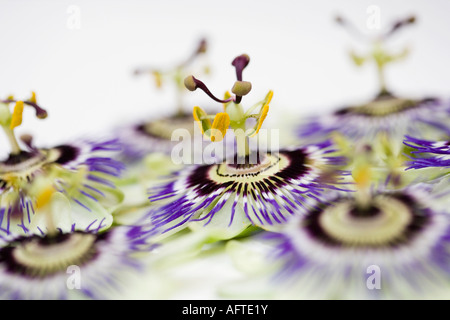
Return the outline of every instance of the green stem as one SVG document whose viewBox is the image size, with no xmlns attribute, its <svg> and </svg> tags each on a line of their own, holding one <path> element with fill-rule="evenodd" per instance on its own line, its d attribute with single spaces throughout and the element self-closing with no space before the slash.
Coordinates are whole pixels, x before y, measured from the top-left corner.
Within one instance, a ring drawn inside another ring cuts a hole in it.
<svg viewBox="0 0 450 320">
<path fill-rule="evenodd" d="M 366 209 L 369 207 L 371 199 L 370 191 L 365 188 L 364 189 L 358 190 L 356 191 L 355 196 L 356 203 L 358 208 L 364 210 L 362 209 Z"/>
<path fill-rule="evenodd" d="M 230 126 L 234 131 L 236 139 L 237 149 L 237 153 L 239 157 L 244 157 L 250 155 L 249 138 L 245 135 L 246 129 L 246 116 L 241 105 L 233 103 L 229 103 L 226 107 L 226 111 L 230 117 Z"/>
<path fill-rule="evenodd" d="M 2 127 L 10 143 L 11 147 L 11 153 L 12 155 L 16 155 L 20 153 L 21 151 L 21 150 L 18 143 L 13 131 L 10 128 L 3 126 Z"/>
<path fill-rule="evenodd" d="M 237 149 L 237 153 L 239 157 L 243 157 L 248 156 L 251 152 L 249 146 L 249 140 L 248 136 L 245 135 L 246 129 L 245 124 L 245 120 L 234 127 L 233 128 L 235 133 L 236 139 Z"/>
<path fill-rule="evenodd" d="M 247 136 L 243 135 L 237 138 L 237 153 L 239 157 L 245 157 L 249 155 L 250 155 L 249 140 L 249 139 Z"/>
<path fill-rule="evenodd" d="M 382 63 L 377 62 L 377 67 L 379 83 L 380 91 L 381 93 L 386 92 L 387 92 L 385 77 L 384 66 L 384 64 Z"/>
<path fill-rule="evenodd" d="M 383 43 L 380 41 L 375 43 L 374 48 L 372 55 L 372 59 L 373 58 L 377 68 L 378 80 L 379 82 L 380 94 L 386 93 L 387 91 L 386 83 L 385 79 L 385 69 L 386 65 L 390 60 L 390 55 L 385 51 L 383 47 Z"/>
<path fill-rule="evenodd" d="M 49 235 L 56 235 L 58 231 L 57 227 L 55 223 L 55 220 L 53 215 L 55 214 L 52 209 L 48 209 L 47 212 L 44 212 L 46 221 L 47 231 Z"/>
</svg>

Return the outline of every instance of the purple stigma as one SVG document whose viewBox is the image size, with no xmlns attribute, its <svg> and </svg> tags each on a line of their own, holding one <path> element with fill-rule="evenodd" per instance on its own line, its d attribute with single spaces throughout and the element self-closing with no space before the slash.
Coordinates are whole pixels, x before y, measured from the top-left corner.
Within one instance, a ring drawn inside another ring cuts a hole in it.
<svg viewBox="0 0 450 320">
<path fill-rule="evenodd" d="M 40 106 L 33 102 L 29 101 L 23 101 L 25 105 L 27 105 L 32 107 L 35 109 L 36 115 L 39 119 L 43 119 L 47 118 L 48 114 L 46 110 L 40 107 Z M 6 100 L 4 100 L 0 101 L 2 103 L 8 104 L 11 103 L 16 103 L 17 101 L 18 100 L 8 99 Z"/>
<path fill-rule="evenodd" d="M 214 96 L 203 82 L 197 79 L 194 76 L 190 75 L 192 76 L 188 76 L 185 80 L 185 85 L 187 89 L 191 91 L 194 91 L 198 88 L 205 92 L 210 98 L 217 102 L 222 103 L 227 103 L 232 101 L 235 99 L 232 97 L 226 100 L 222 100 Z"/>
<path fill-rule="evenodd" d="M 391 36 L 399 30 L 408 25 L 414 24 L 416 20 L 415 16 L 411 16 L 404 19 L 398 21 L 393 24 L 390 30 L 386 33 L 385 37 Z"/>
<path fill-rule="evenodd" d="M 242 75 L 243 71 L 248 64 L 249 64 L 250 60 L 249 56 L 245 54 L 241 54 L 243 55 L 238 56 L 232 61 L 232 65 L 235 67 L 236 71 L 236 76 L 238 81 L 242 81 L 243 79 Z"/>
</svg>

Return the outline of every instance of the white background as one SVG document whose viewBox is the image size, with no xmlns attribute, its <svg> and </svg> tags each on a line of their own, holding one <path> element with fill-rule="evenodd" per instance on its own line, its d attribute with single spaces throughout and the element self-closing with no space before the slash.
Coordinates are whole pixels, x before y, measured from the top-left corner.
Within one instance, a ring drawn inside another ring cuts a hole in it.
<svg viewBox="0 0 450 320">
<path fill-rule="evenodd" d="M 419 23 L 402 31 L 388 42 L 393 50 L 400 50 L 407 45 L 412 49 L 410 58 L 388 68 L 388 82 L 395 92 L 420 96 L 434 94 L 446 97 L 450 94 L 450 1 L 419 1 L 332 0 L 312 1 L 247 1 L 239 0 L 217 1 L 167 1 L 119 0 L 111 1 L 1 0 L 0 5 L 0 96 L 14 95 L 20 99 L 27 98 L 31 90 L 36 91 L 39 103 L 49 111 L 49 117 L 42 121 L 34 120 L 31 109 L 25 113 L 23 126 L 17 129 L 19 133 L 33 133 L 37 145 L 45 146 L 82 136 L 95 136 L 99 133 L 109 133 L 112 128 L 122 122 L 170 113 L 175 104 L 174 87 L 168 86 L 160 91 L 156 90 L 150 78 L 132 76 L 133 68 L 144 65 L 170 66 L 183 60 L 193 50 L 199 37 L 206 36 L 209 42 L 208 58 L 213 72 L 207 81 L 212 91 L 221 96 L 223 92 L 230 89 L 235 79 L 234 70 L 230 64 L 233 57 L 244 52 L 250 55 L 252 61 L 244 73 L 244 79 L 253 82 L 253 90 L 245 100 L 249 105 L 261 99 L 270 88 L 275 92 L 269 116 L 276 118 L 282 115 L 300 116 L 317 112 L 325 112 L 346 103 L 368 99 L 376 93 L 377 81 L 374 66 L 368 65 L 358 69 L 351 63 L 347 53 L 351 47 L 361 52 L 370 48 L 354 39 L 334 23 L 333 17 L 339 13 L 351 20 L 365 33 L 375 34 L 365 26 L 369 16 L 366 9 L 373 4 L 380 8 L 382 28 L 387 27 L 396 18 L 415 14 Z M 194 270 L 209 269 L 210 280 L 199 279 L 200 286 L 195 290 L 191 287 L 177 298 L 214 298 L 210 283 L 217 283 L 218 276 L 225 278 L 226 263 L 208 266 L 208 261 L 198 260 Z M 187 94 L 187 104 L 191 106 L 208 103 L 201 91 Z M 80 28 L 71 28 L 68 22 L 73 12 L 67 12 L 72 5 L 80 10 Z M 2 134 L 0 140 L 0 155 L 5 155 L 9 149 Z"/>
<path fill-rule="evenodd" d="M 338 13 L 348 18 L 364 32 L 372 35 L 377 32 L 367 28 L 368 7 L 374 5 L 380 8 L 382 28 L 388 27 L 393 20 L 414 13 L 418 19 L 417 24 L 402 31 L 388 42 L 393 50 L 400 50 L 407 45 L 413 51 L 408 59 L 390 67 L 387 72 L 388 82 L 395 91 L 402 94 L 426 95 L 433 94 L 446 96 L 450 94 L 450 34 L 450 1 L 347 1 L 330 0 L 314 1 L 198 1 L 170 1 L 116 0 L 110 1 L 0 0 L 0 96 L 14 95 L 20 99 L 28 98 L 30 90 L 36 91 L 39 103 L 49 111 L 49 117 L 43 121 L 34 120 L 31 109 L 25 113 L 23 126 L 17 129 L 19 133 L 33 133 L 37 145 L 48 145 L 85 135 L 107 132 L 119 123 L 154 115 L 166 114 L 175 108 L 174 88 L 169 85 L 158 91 L 149 77 L 134 77 L 132 72 L 135 67 L 146 65 L 169 67 L 183 60 L 192 51 L 200 37 L 205 36 L 209 42 L 208 58 L 213 73 L 206 80 L 212 91 L 220 96 L 231 87 L 235 79 L 234 71 L 230 64 L 235 55 L 248 53 L 252 59 L 243 76 L 253 83 L 253 89 L 244 102 L 250 105 L 262 98 L 269 89 L 275 91 L 269 117 L 274 119 L 281 114 L 296 114 L 301 115 L 329 110 L 346 103 L 360 101 L 371 97 L 376 92 L 377 80 L 373 64 L 357 68 L 351 63 L 347 53 L 351 47 L 362 53 L 369 49 L 368 45 L 357 41 L 334 23 L 333 17 Z M 209 103 L 201 91 L 185 95 L 188 107 Z M 71 5 L 79 9 L 80 28 L 70 27 Z M 6 154 L 8 148 L 0 135 L 0 155 Z"/>
</svg>

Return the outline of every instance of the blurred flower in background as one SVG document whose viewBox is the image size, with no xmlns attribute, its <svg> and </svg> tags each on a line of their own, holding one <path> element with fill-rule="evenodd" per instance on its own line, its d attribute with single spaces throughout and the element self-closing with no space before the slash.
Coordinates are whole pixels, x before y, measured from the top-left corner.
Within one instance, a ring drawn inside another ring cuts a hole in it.
<svg viewBox="0 0 450 320">
<path fill-rule="evenodd" d="M 380 189 L 363 196 L 360 190 L 354 195 L 335 193 L 295 223 L 286 225 L 284 230 L 274 233 L 265 234 L 260 241 L 265 242 L 267 247 L 263 251 L 251 242 L 230 243 L 228 248 L 233 259 L 244 259 L 237 266 L 245 264 L 245 256 L 263 255 L 257 260 L 249 259 L 247 269 L 254 268 L 248 278 L 247 289 L 241 290 L 245 284 L 239 283 L 225 287 L 223 293 L 251 299 L 252 294 L 266 294 L 265 298 L 278 299 L 448 299 L 450 291 L 448 285 L 448 267 L 450 255 L 448 248 L 449 219 L 448 206 L 448 187 L 444 193 L 442 188 L 434 188 L 429 185 L 417 184 L 395 192 Z M 258 284 L 252 288 L 256 278 Z"/>
</svg>

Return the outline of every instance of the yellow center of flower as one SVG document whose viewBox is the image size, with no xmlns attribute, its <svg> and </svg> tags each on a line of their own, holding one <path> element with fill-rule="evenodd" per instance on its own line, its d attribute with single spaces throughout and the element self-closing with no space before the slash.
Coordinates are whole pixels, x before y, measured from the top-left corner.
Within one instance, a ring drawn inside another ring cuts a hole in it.
<svg viewBox="0 0 450 320">
<path fill-rule="evenodd" d="M 354 114 L 370 116 L 375 117 L 380 117 L 402 112 L 406 110 L 411 109 L 417 106 L 418 102 L 414 100 L 391 97 L 385 99 L 375 100 L 366 104 L 346 109 L 349 112 Z"/>
<path fill-rule="evenodd" d="M 180 129 L 188 130 L 191 135 L 194 133 L 194 123 L 190 115 L 185 117 L 183 116 L 174 117 L 166 118 L 147 123 L 144 126 L 144 131 L 154 136 L 169 140 L 172 138 L 172 134 L 175 130 Z"/>
<path fill-rule="evenodd" d="M 327 235 L 347 245 L 360 246 L 371 246 L 390 243 L 394 242 L 402 237 L 407 227 L 411 222 L 413 218 L 413 214 L 408 206 L 403 202 L 393 197 L 382 195 L 373 197 L 370 209 L 365 212 L 358 210 L 354 202 L 349 200 L 341 201 L 326 208 L 321 214 L 319 220 L 319 224 Z"/>
<path fill-rule="evenodd" d="M 72 265 L 77 265 L 79 266 L 95 253 L 94 244 L 96 238 L 94 234 L 74 233 L 69 235 L 62 241 L 43 243 L 43 239 L 39 238 L 35 238 L 30 241 L 24 242 L 15 247 L 12 255 L 17 264 L 21 265 L 24 269 L 25 273 L 34 277 L 41 277 L 58 272 L 65 272 L 67 268 Z M 46 239 L 47 242 L 52 239 Z"/>
<path fill-rule="evenodd" d="M 247 159 L 246 163 L 238 164 L 240 163 L 224 163 L 212 166 L 209 175 L 210 179 L 219 183 L 229 182 L 228 181 L 249 183 L 262 180 L 267 177 L 271 176 L 287 167 L 291 161 L 287 157 L 282 154 L 278 154 L 266 154 L 262 156 L 260 160 L 253 163 Z"/>
<path fill-rule="evenodd" d="M 47 150 L 40 150 L 40 152 L 29 157 L 26 156 L 22 159 L 18 159 L 18 161 L 10 162 L 6 161 L 0 162 L 0 181 L 3 181 L 7 186 L 13 185 L 13 186 L 25 181 L 29 181 L 33 178 L 35 174 L 42 170 L 47 164 L 52 163 L 58 159 L 61 155 L 61 151 L 57 149 L 49 149 Z M 19 155 L 15 157 L 22 157 L 22 155 Z"/>
</svg>

